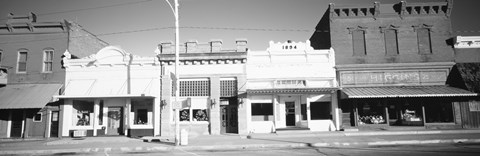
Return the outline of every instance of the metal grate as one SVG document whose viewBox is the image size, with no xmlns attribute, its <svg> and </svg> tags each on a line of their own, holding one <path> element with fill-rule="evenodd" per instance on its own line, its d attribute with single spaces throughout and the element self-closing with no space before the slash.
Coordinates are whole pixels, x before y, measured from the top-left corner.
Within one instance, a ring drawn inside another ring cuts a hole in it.
<svg viewBox="0 0 480 156">
<path fill-rule="evenodd" d="M 221 80 L 220 83 L 220 87 L 221 97 L 232 97 L 237 96 L 237 81 L 235 80 Z"/>
<path fill-rule="evenodd" d="M 179 89 L 180 95 L 181 97 L 190 96 L 210 96 L 210 82 L 207 78 L 207 80 L 181 80 L 180 83 L 180 91 Z M 173 87 L 174 87 L 172 84 L 172 95 L 175 96 L 175 93 Z"/>
</svg>

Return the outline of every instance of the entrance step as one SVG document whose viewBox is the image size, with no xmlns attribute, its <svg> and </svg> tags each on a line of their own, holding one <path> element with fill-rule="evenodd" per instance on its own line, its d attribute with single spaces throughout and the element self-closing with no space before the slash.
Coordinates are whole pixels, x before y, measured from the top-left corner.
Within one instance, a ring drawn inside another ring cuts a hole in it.
<svg viewBox="0 0 480 156">
<path fill-rule="evenodd" d="M 280 128 L 276 129 L 276 133 L 279 134 L 285 134 L 300 133 L 311 133 L 310 128 L 306 128 L 294 127 L 289 128 L 291 127 L 287 128 Z"/>
</svg>

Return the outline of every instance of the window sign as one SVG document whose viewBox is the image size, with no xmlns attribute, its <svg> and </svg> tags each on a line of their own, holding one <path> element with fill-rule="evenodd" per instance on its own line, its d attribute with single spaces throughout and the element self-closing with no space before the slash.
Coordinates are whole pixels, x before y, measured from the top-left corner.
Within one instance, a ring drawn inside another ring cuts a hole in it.
<svg viewBox="0 0 480 156">
<path fill-rule="evenodd" d="M 480 111 L 480 101 L 470 101 L 469 104 L 469 110 L 472 112 L 476 111 Z"/>
<path fill-rule="evenodd" d="M 84 101 L 74 100 L 73 103 L 73 115 L 74 113 L 73 124 L 76 126 L 90 126 L 91 122 L 91 116 L 93 113 L 93 101 Z"/>
</svg>

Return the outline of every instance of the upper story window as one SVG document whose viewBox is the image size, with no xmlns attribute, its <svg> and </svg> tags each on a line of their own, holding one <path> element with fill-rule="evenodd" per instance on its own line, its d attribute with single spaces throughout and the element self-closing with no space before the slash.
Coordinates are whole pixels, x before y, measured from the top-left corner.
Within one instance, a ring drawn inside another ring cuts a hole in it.
<svg viewBox="0 0 480 156">
<path fill-rule="evenodd" d="M 220 91 L 221 97 L 232 97 L 237 96 L 237 80 L 234 78 L 221 78 L 220 81 Z"/>
<path fill-rule="evenodd" d="M 393 55 L 397 55 L 399 54 L 398 49 L 398 43 L 397 34 L 397 30 L 391 29 L 386 29 L 388 30 L 384 30 L 385 45 L 386 55 L 392 56 Z"/>
<path fill-rule="evenodd" d="M 44 49 L 43 64 L 43 72 L 52 72 L 53 70 L 53 62 L 54 50 L 52 49 L 46 49 L 45 51 Z"/>
<path fill-rule="evenodd" d="M 352 30 L 353 48 L 353 55 L 356 56 L 365 56 L 366 54 L 366 48 L 365 35 L 365 31 L 363 30 L 354 30 L 353 32 Z"/>
<path fill-rule="evenodd" d="M 27 65 L 28 51 L 26 50 L 20 50 L 18 53 L 17 68 L 17 72 L 21 73 L 25 73 L 27 70 Z"/>
<path fill-rule="evenodd" d="M 430 54 L 432 53 L 431 40 L 430 29 L 425 28 L 421 28 L 416 30 L 417 31 L 417 35 L 418 43 L 419 54 Z"/>
</svg>

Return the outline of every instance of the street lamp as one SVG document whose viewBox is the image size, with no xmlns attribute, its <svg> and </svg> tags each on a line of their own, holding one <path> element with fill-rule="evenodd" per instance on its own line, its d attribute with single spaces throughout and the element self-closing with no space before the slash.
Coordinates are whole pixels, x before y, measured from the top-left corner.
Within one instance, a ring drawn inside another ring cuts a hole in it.
<svg viewBox="0 0 480 156">
<path fill-rule="evenodd" d="M 179 144 L 180 129 L 179 126 L 179 108 L 180 110 L 179 101 L 179 93 L 180 95 L 179 88 L 179 74 L 178 70 L 179 62 L 179 26 L 178 15 L 179 17 L 178 10 L 178 0 L 174 0 L 174 4 L 172 7 L 172 4 L 168 1 L 170 0 L 165 0 L 169 5 L 175 17 L 175 60 L 174 77 L 175 89 L 174 87 L 175 93 L 175 98 L 174 105 L 171 106 L 175 109 L 175 116 L 174 114 L 175 124 L 175 145 L 178 146 Z"/>
</svg>

